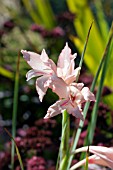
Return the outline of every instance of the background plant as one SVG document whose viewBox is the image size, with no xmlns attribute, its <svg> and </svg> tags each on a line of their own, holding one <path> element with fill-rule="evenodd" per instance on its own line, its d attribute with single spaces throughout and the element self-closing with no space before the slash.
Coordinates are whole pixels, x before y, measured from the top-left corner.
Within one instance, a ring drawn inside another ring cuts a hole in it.
<svg viewBox="0 0 113 170">
<path fill-rule="evenodd" d="M 2 17 L 0 29 L 0 73 L 0 110 L 1 134 L 0 147 L 3 152 L 4 150 L 3 143 L 10 139 L 3 131 L 2 129 L 5 125 L 10 131 L 11 127 L 12 111 L 13 103 L 14 77 L 16 68 L 17 54 L 20 49 L 26 49 L 39 52 L 44 48 L 46 48 L 49 55 L 55 61 L 57 61 L 57 56 L 67 40 L 73 52 L 79 51 L 79 55 L 83 51 L 83 47 L 90 23 L 94 20 L 94 24 L 85 55 L 82 71 L 79 80 L 83 82 L 90 87 L 93 79 L 92 76 L 95 75 L 99 62 L 106 45 L 108 34 L 112 19 L 112 1 L 86 1 L 77 3 L 76 1 L 55 1 L 51 0 L 45 1 L 46 5 L 37 1 L 29 1 L 26 7 L 26 0 L 15 2 L 12 1 L 8 4 L 3 1 L 1 3 L 1 15 Z M 49 90 L 47 95 L 44 99 L 44 103 L 40 103 L 33 85 L 34 81 L 30 81 L 30 85 L 26 84 L 25 79 L 25 74 L 28 69 L 28 65 L 20 57 L 20 76 L 18 100 L 19 107 L 17 111 L 17 129 L 20 128 L 26 129 L 34 125 L 35 120 L 43 117 L 45 114 L 48 107 L 57 100 L 57 96 Z M 110 146 L 112 145 L 112 133 L 113 129 L 112 124 L 112 76 L 112 56 L 110 62 L 106 76 L 105 85 L 102 95 L 101 101 L 99 104 L 98 114 L 96 126 L 96 132 L 94 136 L 93 144 L 97 145 L 101 143 L 103 138 L 103 142 L 102 144 Z M 78 146 L 82 146 L 84 139 L 84 137 L 87 133 L 87 125 L 90 118 L 90 114 L 92 110 L 92 105 L 91 105 L 88 112 L 81 135 L 79 139 Z M 71 129 L 70 133 L 72 134 L 73 129 L 77 129 L 78 120 L 74 120 L 71 116 Z M 57 130 L 54 135 L 54 139 L 58 140 L 56 147 L 58 152 L 58 146 L 60 142 L 58 138 L 60 135 Z M 10 154 L 10 152 L 4 152 L 3 161 L 1 157 L 1 162 L 6 161 L 6 166 L 10 163 L 9 159 L 5 160 L 6 154 Z M 61 124 L 61 118 L 59 115 L 56 119 L 60 130 Z M 77 64 L 77 66 L 81 58 L 79 58 Z M 24 158 L 28 157 L 27 153 Z M 45 154 L 40 156 L 45 157 Z M 60 27 L 62 29 L 55 29 Z M 69 13 L 70 10 L 73 13 Z M 92 74 L 90 74 L 90 70 Z M 75 159 L 77 159 L 76 155 Z"/>
</svg>

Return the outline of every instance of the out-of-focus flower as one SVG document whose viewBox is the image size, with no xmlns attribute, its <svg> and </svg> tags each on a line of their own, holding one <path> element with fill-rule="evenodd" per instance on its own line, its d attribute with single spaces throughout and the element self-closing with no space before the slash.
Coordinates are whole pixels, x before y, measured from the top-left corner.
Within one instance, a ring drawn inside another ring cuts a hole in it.
<svg viewBox="0 0 113 170">
<path fill-rule="evenodd" d="M 50 31 L 45 28 L 41 25 L 36 24 L 32 24 L 31 27 L 31 29 L 32 31 L 40 33 L 40 35 L 44 38 L 50 37 L 51 35 L 50 36 Z"/>
<path fill-rule="evenodd" d="M 32 158 L 27 161 L 27 169 L 30 170 L 46 170 L 46 166 L 45 168 L 46 163 L 44 159 L 41 157 L 33 156 Z"/>
<path fill-rule="evenodd" d="M 68 11 L 65 12 L 61 14 L 57 17 L 59 19 L 57 20 L 63 21 L 61 22 L 68 21 L 73 22 L 76 16 L 75 14 Z"/>
<path fill-rule="evenodd" d="M 31 30 L 34 31 L 41 33 L 44 31 L 44 27 L 40 25 L 34 24 L 31 25 Z"/>
<path fill-rule="evenodd" d="M 51 32 L 51 36 L 55 38 L 59 37 L 63 37 L 65 34 L 64 30 L 60 27 L 58 26 L 59 27 L 55 27 Z"/>
<path fill-rule="evenodd" d="M 0 39 L 2 37 L 5 32 L 2 30 L 0 30 Z"/>
<path fill-rule="evenodd" d="M 14 28 L 15 25 L 13 21 L 11 20 L 7 21 L 6 21 L 3 26 L 5 27 L 3 28 L 6 28 L 10 30 Z"/>
<path fill-rule="evenodd" d="M 88 157 L 88 160 L 89 164 L 96 164 L 109 167 L 109 168 L 113 169 L 113 147 L 110 148 L 102 146 L 89 146 L 89 152 L 93 153 L 94 155 Z M 72 167 L 71 168 L 70 170 L 73 170 L 84 164 L 85 164 L 86 160 L 87 159 L 85 159 L 81 161 L 76 164 Z M 75 153 L 82 152 L 87 152 L 88 148 L 88 146 L 84 147 L 83 147 L 76 150 Z"/>
<path fill-rule="evenodd" d="M 66 99 L 58 100 L 56 103 L 49 107 L 49 108 L 45 117 L 43 118 L 48 118 L 52 117 L 61 113 L 65 110 L 67 110 L 68 113 L 71 114 L 77 118 L 81 118 L 79 119 L 84 120 L 83 117 L 82 109 L 81 108 L 81 104 L 87 101 L 95 101 L 95 98 L 93 93 L 91 93 L 88 87 L 82 87 L 85 85 L 82 83 L 72 83 L 73 86 L 70 85 L 69 88 L 69 97 Z"/>
<path fill-rule="evenodd" d="M 27 80 L 29 80 L 34 77 L 38 76 L 42 76 L 36 80 L 36 88 L 39 95 L 39 98 L 41 102 L 43 98 L 46 93 L 47 89 L 50 88 L 61 98 L 67 98 L 68 96 L 68 85 L 75 81 L 80 69 L 80 67 L 74 69 L 74 64 L 75 66 L 74 60 L 76 56 L 76 54 L 72 55 L 71 53 L 71 49 L 69 48 L 67 42 L 66 45 L 62 51 L 59 57 L 58 62 L 56 67 L 55 63 L 52 60 L 48 58 L 48 56 L 45 51 L 44 49 L 41 54 L 41 55 L 31 52 L 25 50 L 21 50 L 22 54 L 23 54 L 24 58 L 27 62 L 32 68 L 32 70 L 28 71 L 27 75 Z"/>
</svg>

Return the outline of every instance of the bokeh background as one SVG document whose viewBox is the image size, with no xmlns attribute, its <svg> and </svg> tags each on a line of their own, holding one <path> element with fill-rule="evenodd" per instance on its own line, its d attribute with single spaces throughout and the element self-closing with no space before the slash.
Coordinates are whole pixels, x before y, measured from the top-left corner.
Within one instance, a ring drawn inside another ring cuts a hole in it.
<svg viewBox="0 0 113 170">
<path fill-rule="evenodd" d="M 56 62 L 61 51 L 67 42 L 73 53 L 77 52 L 76 66 L 78 66 L 88 30 L 92 21 L 94 21 L 89 40 L 85 56 L 81 75 L 79 81 L 90 87 L 92 81 L 97 69 L 106 45 L 109 33 L 109 31 L 113 18 L 113 0 L 86 0 L 82 1 L 72 0 L 56 0 L 58 1 L 50 0 L 0 0 L 0 151 L 0 170 L 10 169 L 10 149 L 11 147 L 10 138 L 4 130 L 5 126 L 10 132 L 12 128 L 12 119 L 14 88 L 15 76 L 17 64 L 18 54 L 21 49 L 32 51 L 39 53 L 41 53 L 42 49 L 45 49 L 49 57 Z M 61 129 L 61 114 L 49 120 L 44 120 L 43 118 L 49 106 L 59 98 L 49 89 L 42 103 L 40 103 L 35 87 L 35 78 L 27 82 L 25 75 L 30 68 L 24 60 L 21 53 L 20 55 L 19 74 L 18 105 L 17 110 L 17 127 L 15 140 L 21 153 L 25 168 L 29 170 L 54 170 L 60 141 Z M 113 95 L 113 55 L 110 56 L 109 66 L 105 80 L 101 101 L 99 106 L 96 132 L 95 134 L 93 143 L 96 145 L 100 145 L 113 146 Z M 83 146 L 85 136 L 87 135 L 87 127 L 93 105 L 91 104 L 85 124 L 78 146 Z M 71 125 L 72 131 L 77 129 L 78 123 L 79 120 L 75 120 L 75 118 L 71 117 Z M 15 169 L 18 170 L 20 169 L 18 160 L 15 154 Z M 76 162 L 80 157 L 76 157 L 74 161 Z M 95 94 L 98 88 L 98 83 L 95 92 Z"/>
</svg>

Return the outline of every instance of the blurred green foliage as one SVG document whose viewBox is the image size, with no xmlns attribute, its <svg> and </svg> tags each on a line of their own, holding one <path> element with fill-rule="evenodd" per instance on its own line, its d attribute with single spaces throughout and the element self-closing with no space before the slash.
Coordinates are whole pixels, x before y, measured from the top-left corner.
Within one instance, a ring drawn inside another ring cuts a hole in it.
<svg viewBox="0 0 113 170">
<path fill-rule="evenodd" d="M 111 24 L 112 16 L 112 7 L 113 3 L 109 0 L 109 2 L 104 0 L 100 1 L 86 0 L 85 1 L 67 0 L 58 1 L 48 0 L 35 1 L 29 0 L 22 0 L 18 1 L 12 1 L 7 4 L 4 0 L 1 4 L 0 8 L 2 16 L 0 31 L 0 72 L 1 82 L 0 90 L 4 97 L 1 97 L 1 107 L 0 111 L 4 116 L 5 118 L 11 118 L 11 114 L 13 95 L 14 78 L 16 67 L 16 63 L 18 51 L 22 49 L 33 51 L 40 53 L 43 48 L 45 48 L 49 56 L 56 62 L 58 55 L 67 40 L 69 43 L 69 45 L 74 52 L 79 51 L 79 55 L 83 51 L 83 47 L 88 29 L 90 24 L 94 19 L 94 22 L 86 53 L 84 59 L 89 71 L 94 75 L 96 71 L 103 53 L 106 44 L 109 28 Z M 45 108 L 42 108 L 43 104 L 39 103 L 38 99 L 36 99 L 37 94 L 34 85 L 34 80 L 27 83 L 31 84 L 30 88 L 26 85 L 25 80 L 25 73 L 29 70 L 29 66 L 25 62 L 21 56 L 20 65 L 20 74 L 19 97 L 19 104 L 21 103 L 23 109 L 21 112 L 19 108 L 19 116 L 26 112 L 30 109 L 30 116 L 32 111 L 33 112 L 40 117 L 44 115 L 47 108 L 51 103 L 56 100 L 57 96 L 49 91 L 47 97 L 44 98 L 44 102 L 46 101 Z M 113 74 L 112 69 L 113 57 L 112 55 L 110 62 L 107 74 L 105 80 L 105 85 L 112 89 L 113 85 Z M 50 35 L 42 36 L 40 32 L 34 31 L 31 28 L 33 24 L 36 24 L 40 27 L 44 29 L 45 33 Z M 65 35 L 61 36 L 55 35 L 50 34 L 57 26 L 63 29 Z M 104 101 L 110 105 L 112 109 L 113 107 L 112 103 L 113 95 L 111 94 L 105 97 L 104 96 Z M 12 28 L 4 25 L 6 21 L 11 21 L 14 25 Z M 5 95 L 5 91 L 7 91 L 11 94 L 9 96 Z M 4 108 L 6 114 L 4 115 Z M 20 120 L 23 121 L 21 116 Z M 38 112 L 40 112 L 40 116 L 39 116 Z"/>
<path fill-rule="evenodd" d="M 14 95 L 14 84 L 18 52 L 23 49 L 36 52 L 41 53 L 42 49 L 45 48 L 50 58 L 52 58 L 56 62 L 59 54 L 67 41 L 73 53 L 78 52 L 78 56 L 76 62 L 76 66 L 80 60 L 80 56 L 83 50 L 86 37 L 89 27 L 92 21 L 94 22 L 88 44 L 84 59 L 83 68 L 85 65 L 85 71 L 95 76 L 98 67 L 104 51 L 106 44 L 112 20 L 113 20 L 113 4 L 112 0 L 86 0 L 82 1 L 72 0 L 56 0 L 58 1 L 50 0 L 22 0 L 16 1 L 14 0 L 10 1 L 1 1 L 0 8 L 0 77 L 0 118 L 1 126 L 6 126 L 11 128 L 12 120 L 13 97 Z M 35 120 L 43 117 L 46 113 L 48 107 L 55 102 L 59 98 L 49 89 L 42 103 L 39 102 L 38 96 L 35 89 L 35 78 L 26 83 L 26 79 L 25 77 L 26 73 L 30 68 L 26 63 L 22 57 L 20 59 L 20 65 L 18 97 L 17 124 L 17 128 L 24 127 L 32 126 Z M 113 49 L 112 54 L 109 62 L 104 84 L 113 92 L 113 73 L 112 69 L 113 65 Z M 113 94 L 109 93 L 111 94 L 101 98 L 106 103 L 113 109 Z M 105 120 L 108 126 L 112 124 L 112 115 L 110 112 L 106 112 L 106 116 Z M 106 133 L 106 131 L 102 129 L 103 133 L 109 138 L 112 138 L 112 132 Z M 0 147 L 2 148 L 2 144 L 6 139 L 5 137 L 0 143 Z M 60 116 L 56 117 L 58 124 L 60 121 Z"/>
</svg>

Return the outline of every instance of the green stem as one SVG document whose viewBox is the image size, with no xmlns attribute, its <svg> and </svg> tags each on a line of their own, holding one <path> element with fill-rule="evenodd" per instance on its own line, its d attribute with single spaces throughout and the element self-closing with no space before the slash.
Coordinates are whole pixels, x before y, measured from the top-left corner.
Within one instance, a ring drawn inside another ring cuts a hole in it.
<svg viewBox="0 0 113 170">
<path fill-rule="evenodd" d="M 85 139 L 84 143 L 84 147 L 86 145 L 90 145 L 92 142 L 94 134 L 95 127 L 96 125 L 97 115 L 98 107 L 100 99 L 103 86 L 105 76 L 107 69 L 107 67 L 110 55 L 111 50 L 110 49 L 112 48 L 110 48 L 112 41 L 113 33 L 113 29 L 111 26 L 111 30 L 110 33 L 111 33 L 109 37 L 108 44 L 107 42 L 106 49 L 105 49 L 100 65 L 101 63 L 101 68 L 103 64 L 103 67 L 101 77 L 97 93 L 96 98 L 96 103 L 95 103 L 91 116 L 92 114 L 91 119 L 91 124 L 90 122 L 87 129 L 88 135 Z M 84 152 L 83 154 L 82 152 L 80 159 L 82 160 L 85 156 Z M 98 72 L 100 72 L 99 70 Z"/>
<path fill-rule="evenodd" d="M 16 125 L 17 113 L 18 99 L 18 95 L 19 81 L 19 69 L 20 57 L 20 53 L 19 51 L 18 57 L 17 66 L 15 78 L 14 92 L 13 105 L 13 109 L 12 124 L 12 137 L 15 138 L 16 134 Z M 14 170 L 14 161 L 15 149 L 15 145 L 13 139 L 12 141 L 11 156 L 11 164 L 12 170 Z"/>
<path fill-rule="evenodd" d="M 112 34 L 111 34 L 107 45 L 104 53 L 104 56 L 106 56 L 105 59 L 103 66 L 103 68 L 101 76 L 99 85 L 96 97 L 96 102 L 93 108 L 92 114 L 90 127 L 89 130 L 88 140 L 89 144 L 92 144 L 93 139 L 94 135 L 95 127 L 96 127 L 97 115 L 98 108 L 100 100 L 103 87 L 104 81 L 108 66 L 108 64 L 111 54 L 111 44 L 113 36 L 113 24 L 112 26 Z"/>
<path fill-rule="evenodd" d="M 104 54 L 101 60 L 100 64 L 96 73 L 96 76 L 95 76 L 91 86 L 91 89 L 89 89 L 93 92 L 98 78 L 99 76 L 100 70 L 101 72 L 102 67 L 105 62 L 105 60 L 107 57 L 107 55 L 109 51 L 109 49 L 113 35 L 113 26 L 112 24 L 111 29 L 110 33 L 111 33 L 107 44 L 106 47 Z M 71 152 L 73 152 L 76 148 L 78 142 L 82 129 L 82 128 L 84 124 L 84 122 L 82 121 L 80 121 L 78 130 L 77 131 L 73 146 L 72 147 Z M 85 105 L 83 113 L 84 115 L 84 120 L 86 117 L 87 113 L 90 103 L 91 102 L 87 102 Z M 71 155 L 69 159 L 68 170 L 70 166 L 74 155 Z M 107 67 L 107 62 L 106 65 Z M 103 75 L 105 74 L 104 72 Z"/>
<path fill-rule="evenodd" d="M 62 114 L 62 129 L 61 140 L 59 152 L 58 157 L 57 163 L 56 170 L 63 169 L 61 170 L 65 170 L 67 165 L 66 164 L 68 159 L 69 153 L 69 144 L 70 128 L 70 122 L 69 115 L 65 109 L 64 112 Z M 59 165 L 59 169 L 58 167 Z"/>
<path fill-rule="evenodd" d="M 79 62 L 79 67 L 82 67 L 83 62 L 85 53 L 86 51 L 87 46 L 90 34 L 93 23 L 94 22 L 92 22 L 89 28 L 86 39 L 84 46 L 83 53 L 82 51 L 81 57 L 80 64 Z M 79 73 L 76 79 L 76 83 L 77 82 L 80 74 L 80 70 Z"/>
</svg>

